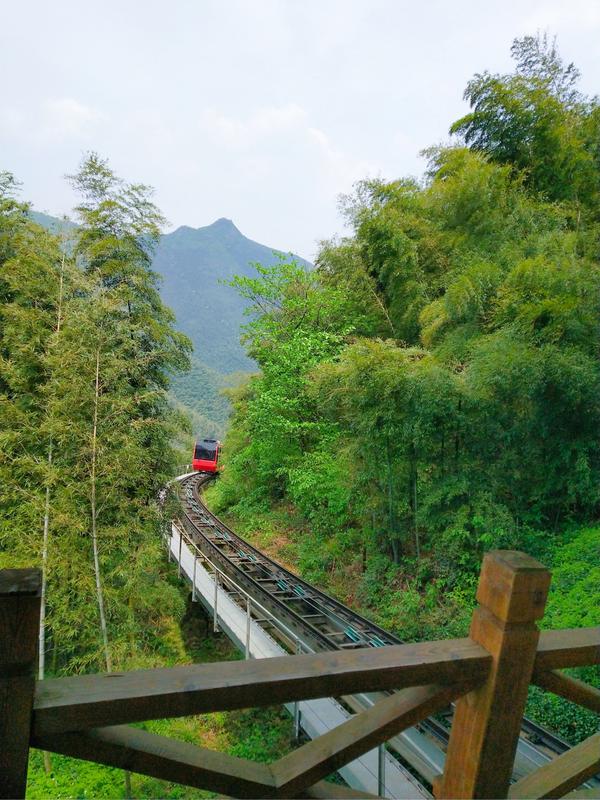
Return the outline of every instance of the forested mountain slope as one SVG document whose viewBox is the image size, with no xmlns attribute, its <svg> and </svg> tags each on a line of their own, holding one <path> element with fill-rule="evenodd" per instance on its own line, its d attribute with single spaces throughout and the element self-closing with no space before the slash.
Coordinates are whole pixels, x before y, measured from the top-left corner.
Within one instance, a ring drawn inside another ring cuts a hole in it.
<svg viewBox="0 0 600 800">
<path fill-rule="evenodd" d="M 188 335 L 194 346 L 191 371 L 176 378 L 173 383 L 173 391 L 177 399 L 195 412 L 193 423 L 197 433 L 221 435 L 229 410 L 229 403 L 220 393 L 224 387 L 237 382 L 236 372 L 253 372 L 257 366 L 246 354 L 240 342 L 241 326 L 247 319 L 244 314 L 249 302 L 226 284 L 236 274 L 256 276 L 255 262 L 268 266 L 278 262 L 275 250 L 251 240 L 241 233 L 231 220 L 221 218 L 210 225 L 196 229 L 185 226 L 161 237 L 153 262 L 153 269 L 162 276 L 161 295 L 164 302 L 175 312 L 177 328 Z M 309 267 L 308 262 L 298 259 L 299 263 Z"/>
<path fill-rule="evenodd" d="M 58 218 L 45 213 L 29 209 L 28 213 L 30 218 L 39 225 L 45 228 L 55 235 L 67 235 L 77 227 L 75 223 L 68 219 L 64 218 Z"/>
<path fill-rule="evenodd" d="M 162 301 L 175 312 L 176 328 L 187 335 L 194 345 L 190 372 L 173 377 L 172 390 L 177 401 L 191 410 L 195 432 L 207 435 L 222 434 L 229 411 L 229 402 L 221 394 L 222 389 L 239 381 L 238 372 L 252 372 L 257 368 L 240 342 L 241 327 L 247 320 L 244 314 L 249 302 L 225 283 L 235 275 L 256 276 L 255 262 L 268 267 L 278 262 L 277 250 L 253 241 L 242 234 L 231 220 L 221 218 L 210 225 L 198 228 L 182 226 L 171 233 L 161 235 L 152 263 L 152 269 L 160 275 L 159 285 Z M 30 215 L 36 222 L 54 233 L 70 233 L 75 224 L 33 210 Z M 310 267 L 310 263 L 298 257 L 293 257 L 303 266 Z"/>
<path fill-rule="evenodd" d="M 250 276 L 257 274 L 253 264 L 257 262 L 269 267 L 278 261 L 274 248 L 264 246 L 245 237 L 230 219 L 221 218 L 210 225 L 194 229 L 185 225 L 161 237 L 153 262 L 153 269 L 162 276 L 161 296 L 164 302 L 175 312 L 178 328 L 189 336 L 194 345 L 195 356 L 204 364 L 220 373 L 254 370 L 254 362 L 249 359 L 240 343 L 240 325 L 244 320 L 244 311 L 248 304 L 246 300 L 221 281 L 231 280 L 235 274 Z"/>
</svg>

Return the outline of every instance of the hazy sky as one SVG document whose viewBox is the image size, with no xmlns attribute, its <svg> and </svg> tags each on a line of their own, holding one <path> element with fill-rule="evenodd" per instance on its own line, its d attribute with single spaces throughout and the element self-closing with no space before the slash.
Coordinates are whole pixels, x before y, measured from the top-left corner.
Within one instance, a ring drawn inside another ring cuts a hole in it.
<svg viewBox="0 0 600 800">
<path fill-rule="evenodd" d="M 557 35 L 562 56 L 582 69 L 582 89 L 592 95 L 600 91 L 600 0 L 455 0 L 446 3 L 433 0 L 169 0 L 0 1 L 0 168 L 12 171 L 23 182 L 23 197 L 53 215 L 69 212 L 75 199 L 61 176 L 75 170 L 83 153 L 92 148 L 107 158 L 121 177 L 154 185 L 157 202 L 173 226 L 203 226 L 222 216 L 232 218 L 244 234 L 265 244 L 313 258 L 317 241 L 343 231 L 337 208 L 337 195 L 350 191 L 355 180 L 369 176 L 390 178 L 423 172 L 420 149 L 446 139 L 449 124 L 467 110 L 462 95 L 466 81 L 478 70 L 505 71 L 511 69 L 510 44 L 514 37 L 542 30 Z"/>
</svg>

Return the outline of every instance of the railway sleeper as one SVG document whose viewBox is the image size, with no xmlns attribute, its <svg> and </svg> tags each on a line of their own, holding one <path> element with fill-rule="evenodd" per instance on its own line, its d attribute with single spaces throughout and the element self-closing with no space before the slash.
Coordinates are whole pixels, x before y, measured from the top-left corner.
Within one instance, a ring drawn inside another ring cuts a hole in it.
<svg viewBox="0 0 600 800">
<path fill-rule="evenodd" d="M 270 608 L 274 615 L 287 623 L 290 629 L 302 634 L 316 651 L 331 649 L 351 649 L 370 646 L 376 647 L 400 643 L 399 639 L 361 617 L 302 581 L 254 549 L 211 517 L 196 498 L 198 480 L 194 477 L 183 482 L 181 495 L 188 510 L 186 520 L 182 520 L 184 529 L 196 540 L 205 539 L 211 551 L 218 552 L 222 570 L 227 570 L 227 562 L 231 565 L 235 579 L 257 597 L 263 596 L 260 602 Z M 417 727 L 441 745 L 445 725 L 433 720 L 426 720 Z M 245 559 L 243 563 L 234 564 L 227 553 L 223 551 L 224 547 L 239 552 L 239 547 L 251 547 L 254 557 Z M 551 734 L 528 720 L 524 720 L 523 732 L 532 738 L 544 738 L 544 734 L 552 739 Z M 266 618 L 263 623 L 272 626 L 274 636 L 287 646 L 293 653 L 294 643 L 288 642 L 275 623 Z M 342 631 L 331 631 L 319 630 L 327 623 L 328 615 L 338 625 L 342 625 L 353 632 L 350 636 Z M 249 563 L 267 573 L 265 577 L 247 576 Z M 292 601 L 301 601 L 309 613 L 302 614 L 298 607 L 291 608 Z M 552 741 L 547 741 L 546 746 L 554 752 L 561 752 L 562 748 Z M 201 527 L 212 533 L 212 538 L 201 532 L 194 537 L 194 530 Z M 336 641 L 339 636 L 346 636 L 352 640 L 344 642 Z M 268 584 L 278 584 L 279 589 L 270 590 Z M 287 603 L 289 613 L 282 612 Z M 321 618 L 323 622 L 316 623 Z"/>
</svg>

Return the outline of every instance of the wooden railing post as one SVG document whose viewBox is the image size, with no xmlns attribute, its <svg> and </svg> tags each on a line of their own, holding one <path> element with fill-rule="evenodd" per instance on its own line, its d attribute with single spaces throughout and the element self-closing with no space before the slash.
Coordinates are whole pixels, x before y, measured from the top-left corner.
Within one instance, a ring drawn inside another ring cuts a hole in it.
<svg viewBox="0 0 600 800">
<path fill-rule="evenodd" d="M 32 709 L 34 696 L 41 596 L 41 573 L 38 569 L 0 570 L 0 798 L 25 798 Z"/>
<path fill-rule="evenodd" d="M 437 796 L 441 798 L 506 798 L 539 637 L 536 621 L 543 616 L 550 580 L 550 572 L 537 561 L 523 553 L 515 551 L 492 551 L 484 557 L 477 595 L 479 606 L 473 613 L 469 637 L 485 648 L 493 657 L 489 675 L 484 684 L 458 701 L 453 721 L 443 778 L 439 783 Z"/>
</svg>

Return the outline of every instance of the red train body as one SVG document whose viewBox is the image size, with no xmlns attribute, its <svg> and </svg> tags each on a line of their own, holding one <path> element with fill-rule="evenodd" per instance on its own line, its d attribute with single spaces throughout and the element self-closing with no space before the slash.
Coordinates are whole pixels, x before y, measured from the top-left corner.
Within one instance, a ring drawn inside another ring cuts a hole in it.
<svg viewBox="0 0 600 800">
<path fill-rule="evenodd" d="M 214 473 L 218 471 L 218 461 L 220 445 L 220 441 L 213 439 L 204 439 L 195 441 L 192 464 L 193 470 L 197 471 Z"/>
</svg>

